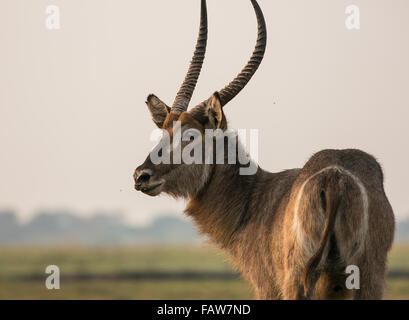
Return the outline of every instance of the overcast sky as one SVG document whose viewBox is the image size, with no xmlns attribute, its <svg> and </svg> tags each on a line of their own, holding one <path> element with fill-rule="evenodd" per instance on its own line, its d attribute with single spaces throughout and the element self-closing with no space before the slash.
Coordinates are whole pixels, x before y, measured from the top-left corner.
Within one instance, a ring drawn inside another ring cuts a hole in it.
<svg viewBox="0 0 409 320">
<path fill-rule="evenodd" d="M 99 210 L 123 212 L 131 222 L 144 223 L 157 215 L 173 212 L 180 215 L 185 204 L 166 197 L 150 198 L 134 191 L 132 175 L 134 168 L 144 160 L 152 146 L 149 138 L 154 126 L 144 103 L 148 93 L 155 93 L 170 105 L 185 74 L 194 47 L 199 23 L 199 0 L 155 0 L 145 1 L 123 0 L 33 0 L 0 0 L 0 208 L 15 208 L 23 219 L 28 219 L 38 209 L 70 208 L 82 215 L 90 215 Z M 275 171 L 302 166 L 313 153 L 325 148 L 360 148 L 376 156 L 384 168 L 386 179 L 386 191 L 398 218 L 409 217 L 409 82 L 409 2 L 405 0 L 368 0 L 364 1 L 322 0 L 260 0 L 268 25 L 269 39 L 266 57 L 258 73 L 242 94 L 225 108 L 231 127 L 246 129 L 259 129 L 260 164 L 265 170 Z M 247 61 L 255 43 L 256 23 L 250 0 L 208 0 L 209 14 L 209 36 L 208 51 L 202 75 L 192 102 L 198 103 L 231 80 Z M 361 30 L 347 30 L 345 8 L 352 3 L 359 6 L 361 13 Z M 61 17 L 61 30 L 47 30 L 45 9 L 49 4 L 58 5 Z"/>
</svg>

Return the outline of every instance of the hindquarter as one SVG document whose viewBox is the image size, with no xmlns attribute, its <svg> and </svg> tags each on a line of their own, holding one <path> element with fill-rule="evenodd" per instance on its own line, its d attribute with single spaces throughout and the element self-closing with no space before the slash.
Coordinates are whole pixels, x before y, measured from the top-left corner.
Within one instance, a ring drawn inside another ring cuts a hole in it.
<svg viewBox="0 0 409 320">
<path fill-rule="evenodd" d="M 372 293 L 372 298 L 379 298 L 382 294 L 386 264 L 386 257 L 392 243 L 394 232 L 394 215 L 383 188 L 383 174 L 381 168 L 375 159 L 366 153 L 356 150 L 326 150 L 312 157 L 312 158 L 301 171 L 293 186 L 289 202 L 285 214 L 283 230 L 283 248 L 286 258 L 284 262 L 287 281 L 284 285 L 283 291 L 288 290 L 288 285 L 292 286 L 290 297 L 299 297 L 301 291 L 301 274 L 313 257 L 319 255 L 316 268 L 315 298 L 347 297 L 349 293 L 344 290 L 343 273 L 347 265 L 355 264 L 361 269 L 363 285 Z M 328 182 L 332 176 L 337 190 L 331 197 L 335 197 L 338 204 L 332 228 L 324 236 L 324 231 L 327 227 L 328 217 L 326 213 Z"/>
</svg>

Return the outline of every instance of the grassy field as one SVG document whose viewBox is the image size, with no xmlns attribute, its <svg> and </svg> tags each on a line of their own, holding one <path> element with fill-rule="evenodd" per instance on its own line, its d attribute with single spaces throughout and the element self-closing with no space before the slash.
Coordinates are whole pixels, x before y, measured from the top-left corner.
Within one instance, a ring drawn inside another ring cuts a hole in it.
<svg viewBox="0 0 409 320">
<path fill-rule="evenodd" d="M 133 278 L 134 274 L 154 273 L 214 273 L 231 274 L 232 270 L 222 254 L 218 251 L 207 247 L 196 247 L 192 248 L 92 248 L 24 249 L 6 248 L 0 249 L 0 299 L 252 299 L 252 291 L 248 284 L 237 277 L 229 277 L 225 279 L 215 279 L 209 278 L 184 280 L 179 278 L 173 279 Z M 409 299 L 409 278 L 396 276 L 387 280 L 386 299 Z M 409 246 L 396 246 L 390 254 L 390 271 L 400 271 L 409 272 Z M 58 265 L 61 273 L 61 290 L 48 290 L 45 286 L 45 268 L 49 265 Z"/>
</svg>

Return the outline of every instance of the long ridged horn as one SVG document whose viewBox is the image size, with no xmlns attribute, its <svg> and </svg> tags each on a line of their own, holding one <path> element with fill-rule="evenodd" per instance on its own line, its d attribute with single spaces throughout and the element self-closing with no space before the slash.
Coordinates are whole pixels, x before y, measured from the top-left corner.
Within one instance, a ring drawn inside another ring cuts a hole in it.
<svg viewBox="0 0 409 320">
<path fill-rule="evenodd" d="M 253 6 L 256 13 L 258 24 L 258 37 L 255 49 L 252 56 L 250 60 L 244 68 L 234 80 L 223 89 L 219 91 L 221 105 L 224 106 L 239 94 L 244 88 L 248 83 L 256 72 L 262 61 L 266 50 L 267 36 L 267 30 L 265 21 L 263 13 L 259 5 L 256 0 L 251 0 Z"/>
<path fill-rule="evenodd" d="M 175 99 L 172 109 L 173 112 L 183 112 L 187 110 L 199 77 L 202 67 L 205 56 L 206 51 L 208 30 L 207 15 L 207 9 L 206 0 L 201 0 L 201 17 L 199 34 L 196 46 L 196 49 L 186 76 L 184 81 Z"/>
</svg>

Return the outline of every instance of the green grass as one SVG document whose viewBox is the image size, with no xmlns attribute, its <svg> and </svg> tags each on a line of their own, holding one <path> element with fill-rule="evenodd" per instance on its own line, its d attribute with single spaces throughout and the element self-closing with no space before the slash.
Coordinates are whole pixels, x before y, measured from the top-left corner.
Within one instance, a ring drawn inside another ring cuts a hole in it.
<svg viewBox="0 0 409 320">
<path fill-rule="evenodd" d="M 386 289 L 384 299 L 391 300 L 409 300 L 409 279 L 387 279 L 386 285 Z"/>
<path fill-rule="evenodd" d="M 46 290 L 44 282 L 46 277 L 45 270 L 46 266 L 53 264 L 59 266 L 62 275 L 70 275 L 87 274 L 100 275 L 119 274 L 131 272 L 160 271 L 172 272 L 177 271 L 232 271 L 231 267 L 220 251 L 207 247 L 193 247 L 191 248 L 58 248 L 53 249 L 37 248 L 6 248 L 0 249 L 0 299 L 251 299 L 253 295 L 250 286 L 245 282 L 239 279 L 223 280 L 191 280 L 187 281 L 175 280 L 116 280 L 108 279 L 70 280 L 61 278 L 61 290 Z M 409 279 L 388 279 L 385 299 L 409 299 Z M 390 270 L 409 270 L 409 246 L 397 246 L 392 250 L 389 260 Z M 28 280 L 23 278 L 33 276 L 38 277 Z"/>
<path fill-rule="evenodd" d="M 142 271 L 146 270 L 153 271 L 176 271 L 180 270 L 203 271 L 230 271 L 230 267 L 220 252 L 207 247 L 193 247 L 189 248 L 69 248 L 46 249 L 42 248 L 27 249 L 9 248 L 0 249 L 0 280 L 35 274 L 44 274 L 45 267 L 52 264 L 59 266 L 61 274 L 77 274 L 82 273 L 103 274 Z"/>
<path fill-rule="evenodd" d="M 13 282 L 4 282 L 0 283 L 0 299 L 109 299 L 134 299 L 138 300 L 155 299 L 252 299 L 252 293 L 248 284 L 240 280 L 226 281 L 129 281 L 80 281 L 61 283 L 61 290 L 47 290 L 44 286 L 44 281 L 28 282 L 19 281 Z"/>
</svg>

